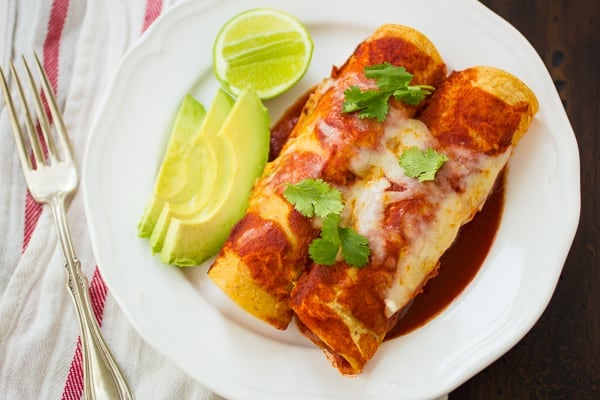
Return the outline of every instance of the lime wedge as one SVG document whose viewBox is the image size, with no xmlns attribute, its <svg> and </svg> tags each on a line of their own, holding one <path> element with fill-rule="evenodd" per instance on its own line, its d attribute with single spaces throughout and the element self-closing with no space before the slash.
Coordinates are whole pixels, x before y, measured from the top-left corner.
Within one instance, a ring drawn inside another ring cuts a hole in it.
<svg viewBox="0 0 600 400">
<path fill-rule="evenodd" d="M 313 53 L 313 41 L 303 24 L 295 18 L 279 10 L 268 8 L 258 8 L 242 12 L 226 22 L 218 34 L 213 47 L 213 67 L 215 75 L 227 92 L 236 97 L 245 89 L 250 88 L 263 100 L 273 98 L 289 89 L 300 80 L 308 68 Z"/>
</svg>

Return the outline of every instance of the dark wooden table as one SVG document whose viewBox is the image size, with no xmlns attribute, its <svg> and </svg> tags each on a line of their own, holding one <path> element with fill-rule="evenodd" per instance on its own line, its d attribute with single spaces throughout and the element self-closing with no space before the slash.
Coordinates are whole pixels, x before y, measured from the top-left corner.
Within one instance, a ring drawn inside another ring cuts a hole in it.
<svg viewBox="0 0 600 400">
<path fill-rule="evenodd" d="M 600 134 L 600 2 L 596 0 L 481 0 L 484 4 L 511 23 L 524 34 L 542 57 L 555 83 L 577 138 L 581 163 L 581 217 L 577 233 L 552 300 L 537 324 L 512 350 L 450 394 L 449 400 L 483 399 L 512 400 L 529 399 L 600 400 Z"/>
</svg>

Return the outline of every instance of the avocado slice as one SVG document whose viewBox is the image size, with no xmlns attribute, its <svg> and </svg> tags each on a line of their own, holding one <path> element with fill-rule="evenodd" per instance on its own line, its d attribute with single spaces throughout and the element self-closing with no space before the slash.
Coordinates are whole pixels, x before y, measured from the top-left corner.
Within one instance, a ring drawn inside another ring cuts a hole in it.
<svg viewBox="0 0 600 400">
<path fill-rule="evenodd" d="M 248 198 L 255 181 L 262 173 L 267 161 L 269 146 L 270 124 L 268 112 L 256 94 L 249 89 L 240 94 L 226 120 L 212 144 L 217 162 L 214 167 L 217 179 L 215 184 L 207 195 L 207 201 L 194 215 L 183 218 L 171 218 L 160 255 L 161 262 L 183 266 L 192 266 L 200 264 L 215 254 L 225 241 L 234 225 L 241 219 L 247 208 Z"/>
<path fill-rule="evenodd" d="M 188 178 L 188 173 L 195 170 L 199 161 L 191 156 L 185 156 L 187 147 L 198 131 L 206 114 L 204 106 L 190 95 L 186 95 L 183 100 L 178 111 L 155 183 L 153 193 L 138 224 L 138 236 L 143 237 L 150 237 L 165 203 L 178 196 L 185 196 L 186 192 L 195 191 L 195 181 Z"/>
<path fill-rule="evenodd" d="M 173 197 L 166 202 L 159 215 L 150 238 L 150 244 L 154 253 L 161 252 L 166 233 L 170 222 L 173 217 L 184 219 L 192 217 L 204 206 L 208 199 L 207 193 L 215 186 L 217 178 L 215 166 L 221 162 L 214 150 L 214 143 L 220 130 L 233 107 L 234 100 L 220 88 L 214 98 L 198 133 L 189 144 L 186 156 L 203 162 L 192 171 L 188 171 L 189 177 L 195 183 L 188 185 L 194 187 L 194 191 L 189 191 L 183 195 Z"/>
</svg>

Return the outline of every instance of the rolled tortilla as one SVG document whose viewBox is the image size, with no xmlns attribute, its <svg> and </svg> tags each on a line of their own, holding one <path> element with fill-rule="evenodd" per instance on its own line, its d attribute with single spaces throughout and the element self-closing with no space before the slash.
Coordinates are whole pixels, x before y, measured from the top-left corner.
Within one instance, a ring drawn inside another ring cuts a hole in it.
<svg viewBox="0 0 600 400">
<path fill-rule="evenodd" d="M 391 113 L 383 124 L 384 133 L 378 137 L 378 145 L 361 149 L 348 165 L 357 179 L 337 187 L 342 191 L 346 208 L 342 225 L 352 227 L 368 239 L 372 254 L 368 266 L 358 269 L 340 261 L 331 266 L 313 264 L 301 277 L 293 289 L 289 303 L 298 319 L 300 329 L 322 349 L 342 374 L 352 375 L 360 373 L 380 346 L 386 334 L 396 323 L 401 310 L 421 291 L 427 280 L 436 275 L 440 257 L 454 241 L 461 226 L 470 220 L 483 205 L 498 175 L 505 166 L 514 147 L 528 128 L 538 108 L 536 97 L 524 83 L 506 72 L 491 67 L 476 67 L 451 74 L 436 90 L 429 104 L 417 118 L 409 118 L 399 113 Z M 433 181 L 423 182 L 406 176 L 402 167 L 395 160 L 412 145 L 424 149 L 432 148 L 448 157 Z"/>
<path fill-rule="evenodd" d="M 362 120 L 353 115 L 341 113 L 344 91 L 353 84 L 365 88 L 375 88 L 374 82 L 364 77 L 364 67 L 385 62 L 404 67 L 414 75 L 412 83 L 438 86 L 446 75 L 446 67 L 434 46 L 423 34 L 411 28 L 397 25 L 384 25 L 357 47 L 353 54 L 342 67 L 332 69 L 331 77 L 323 81 L 311 96 L 279 157 L 267 165 L 264 174 L 257 182 L 250 198 L 246 216 L 237 224 L 209 270 L 208 275 L 228 296 L 249 312 L 279 329 L 285 329 L 294 315 L 288 303 L 290 293 L 296 282 L 310 264 L 307 246 L 320 233 L 312 221 L 298 213 L 282 194 L 288 184 L 293 184 L 308 178 L 321 178 L 330 183 L 343 186 L 356 178 L 350 169 L 350 160 L 356 157 L 360 149 L 377 149 L 384 131 L 382 124 L 372 120 Z M 410 117 L 418 111 L 418 107 L 392 102 L 392 113 Z"/>
</svg>

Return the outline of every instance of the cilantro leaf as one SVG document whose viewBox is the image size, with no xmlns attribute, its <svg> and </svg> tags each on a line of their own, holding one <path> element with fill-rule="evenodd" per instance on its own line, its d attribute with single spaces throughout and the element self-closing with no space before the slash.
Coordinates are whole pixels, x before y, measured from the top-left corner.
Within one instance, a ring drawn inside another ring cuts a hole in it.
<svg viewBox="0 0 600 400">
<path fill-rule="evenodd" d="M 428 85 L 409 85 L 413 77 L 403 66 L 394 66 L 388 62 L 365 67 L 365 76 L 370 79 L 374 79 L 379 90 L 366 90 L 362 91 L 358 86 L 352 86 L 344 91 L 344 102 L 342 108 L 343 113 L 358 112 L 359 118 L 373 118 L 380 122 L 384 121 L 389 110 L 388 100 L 392 95 L 396 100 L 404 102 L 410 105 L 417 105 L 428 95 L 430 95 L 435 88 Z"/>
<path fill-rule="evenodd" d="M 408 86 L 405 88 L 394 91 L 393 95 L 398 101 L 402 101 L 410 105 L 418 105 L 426 96 L 431 94 L 433 90 L 435 90 L 432 86 L 424 85 L 419 85 L 417 86 Z"/>
<path fill-rule="evenodd" d="M 331 214 L 324 218 L 321 230 L 321 237 L 326 240 L 335 243 L 340 244 L 340 237 L 338 229 L 341 221 L 341 216 L 338 214 Z"/>
<path fill-rule="evenodd" d="M 368 262 L 369 257 L 371 253 L 368 244 L 368 239 L 358 233 L 352 228 L 340 226 L 341 217 L 337 214 L 330 214 L 324 219 L 320 238 L 313 240 L 309 247 L 309 253 L 312 260 L 320 264 L 326 265 L 330 265 L 334 263 L 340 251 L 343 258 L 348 264 L 357 267 L 364 267 Z"/>
<path fill-rule="evenodd" d="M 339 227 L 338 233 L 340 238 L 342 252 L 343 256 L 347 263 L 356 267 L 364 267 L 368 262 L 371 252 L 368 243 L 368 239 L 351 228 L 345 227 Z"/>
<path fill-rule="evenodd" d="M 406 175 L 413 178 L 417 178 L 421 182 L 434 180 L 436 173 L 448 159 L 446 155 L 441 154 L 430 148 L 424 151 L 416 147 L 410 147 L 402 153 L 399 159 L 399 163 L 404 170 Z"/>
<path fill-rule="evenodd" d="M 407 86 L 411 81 L 414 75 L 410 74 L 403 66 L 398 67 L 394 66 L 388 62 L 365 67 L 365 76 L 371 79 L 375 79 L 376 83 L 380 90 L 385 91 L 392 91 L 398 88 Z"/>
<path fill-rule="evenodd" d="M 336 214 L 340 213 L 343 208 L 340 191 L 331 187 L 321 179 L 314 179 L 310 178 L 293 185 L 288 185 L 283 194 L 286 199 L 303 215 L 307 217 L 324 217 L 331 213 Z"/>
<path fill-rule="evenodd" d="M 345 101 L 343 104 L 342 111 L 348 113 L 358 111 L 358 115 L 360 119 L 369 118 L 376 118 L 380 123 L 384 121 L 389 109 L 388 103 L 389 97 L 392 95 L 390 93 L 373 90 L 362 91 L 358 86 L 352 86 L 344 91 Z"/>
<path fill-rule="evenodd" d="M 312 260 L 316 263 L 324 265 L 330 265 L 334 264 L 336 259 L 339 252 L 339 243 L 335 243 L 325 239 L 321 238 L 317 238 L 312 241 L 309 246 L 309 254 Z"/>
</svg>

